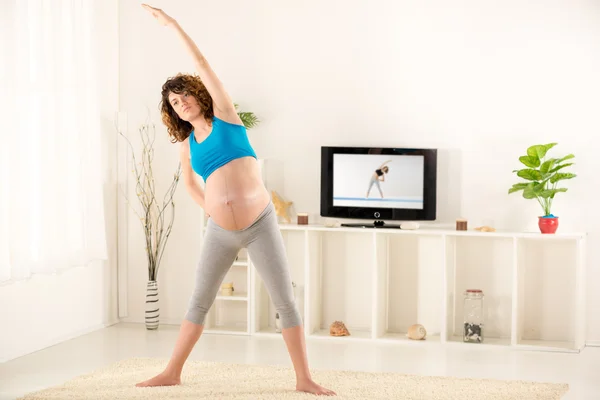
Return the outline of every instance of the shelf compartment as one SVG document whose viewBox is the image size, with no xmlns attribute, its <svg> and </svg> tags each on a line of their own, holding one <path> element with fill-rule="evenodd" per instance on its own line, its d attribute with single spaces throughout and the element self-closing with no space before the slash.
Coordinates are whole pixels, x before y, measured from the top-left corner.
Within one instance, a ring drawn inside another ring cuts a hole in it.
<svg viewBox="0 0 600 400">
<path fill-rule="evenodd" d="M 352 336 L 331 337 L 335 339 L 356 338 L 371 338 L 372 332 L 373 279 L 374 270 L 373 266 L 374 242 L 373 231 L 346 232 L 324 231 L 309 232 L 308 241 L 310 247 L 309 294 L 307 334 L 316 337 L 329 336 L 330 325 L 335 321 L 343 321 Z"/>
<path fill-rule="evenodd" d="M 484 338 L 483 343 L 506 345 L 511 345 L 513 294 L 514 239 L 509 237 L 493 236 L 486 237 L 480 236 L 450 236 L 446 236 L 447 295 L 447 342 L 462 341 L 463 333 L 463 322 L 464 292 L 468 289 L 481 289 L 484 294 Z"/>
<path fill-rule="evenodd" d="M 230 267 L 221 284 L 229 283 L 233 283 L 233 287 L 234 289 L 233 294 L 235 295 L 241 293 L 248 293 L 248 281 L 249 273 L 247 268 L 236 268 L 232 266 Z M 217 294 L 221 296 L 221 285 Z"/>
<path fill-rule="evenodd" d="M 350 335 L 348 336 L 331 336 L 330 333 L 329 328 L 325 329 L 320 329 L 312 332 L 310 335 L 311 338 L 320 339 L 341 340 L 339 339 L 346 340 L 371 340 L 371 334 L 370 330 L 365 329 L 359 330 L 355 330 L 348 328 Z"/>
<path fill-rule="evenodd" d="M 463 345 L 484 346 L 484 347 L 489 346 L 511 346 L 511 341 L 510 337 L 494 337 L 484 336 L 484 342 L 475 344 L 471 343 L 464 343 L 462 334 L 460 335 L 454 335 L 447 338 L 447 343 L 454 343 Z"/>
<path fill-rule="evenodd" d="M 405 337 L 410 325 L 422 324 L 427 332 L 427 340 L 439 341 L 442 328 L 444 278 L 443 274 L 444 256 L 444 239 L 440 236 L 421 236 L 402 234 L 377 234 L 376 239 L 376 257 L 375 261 L 378 283 L 375 287 L 375 299 L 373 311 L 375 315 L 375 331 L 374 338 L 383 338 L 391 340 L 412 340 Z"/>
<path fill-rule="evenodd" d="M 253 333 L 253 335 L 257 336 L 258 337 L 282 337 L 280 332 L 277 332 L 275 327 L 267 327 Z"/>
<path fill-rule="evenodd" d="M 519 349 L 526 350 L 538 351 L 561 352 L 568 352 L 575 353 L 581 350 L 575 346 L 573 341 L 560 341 L 538 340 L 520 340 L 515 347 Z"/>
<path fill-rule="evenodd" d="M 248 302 L 244 301 L 230 301 L 222 300 L 217 297 L 207 315 L 205 325 L 205 331 L 215 333 L 219 332 L 224 333 L 243 333 L 248 334 L 249 330 L 248 323 Z"/>
<path fill-rule="evenodd" d="M 293 289 L 297 304 L 302 320 L 304 320 L 304 281 L 305 277 L 306 243 L 306 233 L 302 231 L 281 231 L 286 251 L 287 262 L 290 272 L 292 281 L 295 286 Z M 276 310 L 265 284 L 257 269 L 253 265 L 254 305 L 255 312 L 253 316 L 254 324 L 253 331 L 259 333 L 267 333 L 271 334 L 275 333 L 276 323 Z"/>
<path fill-rule="evenodd" d="M 386 342 L 390 342 L 404 344 L 426 345 L 435 344 L 441 344 L 441 338 L 440 334 L 431 334 L 427 331 L 427 336 L 425 340 L 413 340 L 408 338 L 405 333 L 392 332 L 388 332 L 377 338 L 377 341 Z"/>
<path fill-rule="evenodd" d="M 540 347 L 570 350 L 579 350 L 584 343 L 578 343 L 577 335 L 583 326 L 580 320 L 578 297 L 579 293 L 578 284 L 579 256 L 581 248 L 579 240 L 558 240 L 546 241 L 531 239 L 518 239 L 517 245 L 518 253 L 517 261 L 519 278 L 517 292 L 516 345 L 532 348 Z"/>
</svg>

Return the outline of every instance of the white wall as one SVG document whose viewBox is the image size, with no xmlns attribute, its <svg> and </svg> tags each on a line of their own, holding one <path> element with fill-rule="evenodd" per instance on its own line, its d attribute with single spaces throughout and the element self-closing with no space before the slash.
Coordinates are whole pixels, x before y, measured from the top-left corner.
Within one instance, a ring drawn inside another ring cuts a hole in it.
<svg viewBox="0 0 600 400">
<path fill-rule="evenodd" d="M 467 217 L 470 227 L 489 223 L 499 229 L 537 230 L 538 204 L 506 193 L 515 179 L 511 171 L 519 167 L 518 158 L 529 145 L 557 141 L 559 145 L 552 154 L 576 153 L 578 179 L 568 182 L 569 192 L 557 197 L 553 212 L 561 217 L 560 231 L 589 231 L 589 340 L 600 340 L 599 293 L 600 231 L 590 214 L 595 212 L 600 185 L 597 173 L 600 163 L 595 151 L 600 144 L 600 122 L 595 116 L 600 105 L 599 48 L 600 6 L 588 1 L 523 2 L 515 0 L 504 1 L 419 2 L 397 1 L 327 1 L 279 2 L 274 0 L 205 2 L 160 0 L 153 3 L 172 14 L 196 41 L 235 99 L 243 108 L 254 110 L 264 122 L 249 135 L 260 157 L 284 161 L 286 185 L 283 194 L 294 202 L 295 211 L 309 212 L 313 222 L 319 211 L 320 145 L 435 147 L 439 149 L 439 223 L 452 223 L 456 217 Z M 144 13 L 138 2 L 121 1 L 120 104 L 131 130 L 144 119 L 147 106 L 159 128 L 158 161 L 166 178 L 177 163 L 177 148 L 169 143 L 157 112 L 161 85 L 168 76 L 192 71 L 192 63 L 175 36 Z M 164 302 L 161 320 L 179 321 L 185 310 L 199 249 L 199 211 L 181 187 L 177 194 L 178 214 L 161 275 Z M 129 320 L 142 321 L 145 265 L 138 227 L 130 226 L 129 252 Z"/>
<path fill-rule="evenodd" d="M 102 55 L 101 84 L 102 129 L 104 134 L 103 149 L 105 167 L 105 214 L 107 218 L 106 229 L 109 242 L 109 259 L 105 262 L 68 270 L 56 275 L 37 275 L 28 280 L 21 281 L 0 287 L 0 362 L 15 358 L 30 353 L 101 327 L 115 323 L 117 319 L 117 229 L 115 217 L 117 204 L 115 154 L 116 137 L 113 125 L 114 114 L 118 107 L 118 29 L 118 9 L 116 0 L 100 2 L 95 14 L 98 31 L 104 31 L 100 50 Z"/>
<path fill-rule="evenodd" d="M 2 321 L 2 331 L 0 343 L 0 363 L 28 354 L 114 323 L 116 322 L 116 292 L 112 289 L 116 285 L 114 264 L 102 263 L 68 270 L 59 275 L 43 276 L 35 276 L 31 280 L 14 283 L 0 288 L 0 317 Z"/>
</svg>

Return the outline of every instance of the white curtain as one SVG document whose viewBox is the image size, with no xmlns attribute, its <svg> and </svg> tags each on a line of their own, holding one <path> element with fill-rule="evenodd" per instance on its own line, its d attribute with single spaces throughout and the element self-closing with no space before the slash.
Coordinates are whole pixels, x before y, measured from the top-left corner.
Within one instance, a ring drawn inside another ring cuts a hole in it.
<svg viewBox="0 0 600 400">
<path fill-rule="evenodd" d="M 1 0 L 0 75 L 1 80 L 0 161 L 0 285 L 42 273 L 56 273 L 64 269 L 89 265 L 92 260 L 106 259 L 106 246 L 102 186 L 101 138 L 99 106 L 95 78 L 99 60 L 95 60 L 95 39 L 92 0 Z"/>
</svg>

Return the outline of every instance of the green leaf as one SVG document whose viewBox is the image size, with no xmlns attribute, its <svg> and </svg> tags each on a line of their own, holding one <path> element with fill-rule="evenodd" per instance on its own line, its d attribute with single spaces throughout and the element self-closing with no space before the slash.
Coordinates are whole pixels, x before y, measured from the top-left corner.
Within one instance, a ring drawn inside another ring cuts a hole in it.
<svg viewBox="0 0 600 400">
<path fill-rule="evenodd" d="M 521 177 L 521 178 L 534 181 L 538 181 L 542 179 L 543 179 L 542 175 L 538 170 L 532 169 L 524 169 L 517 171 L 517 176 Z"/>
<path fill-rule="evenodd" d="M 540 166 L 540 160 L 538 157 L 530 156 L 521 156 L 518 160 L 526 166 L 532 168 L 536 168 Z"/>
<path fill-rule="evenodd" d="M 545 156 L 548 150 L 557 145 L 557 143 L 547 143 L 549 144 L 542 145 L 538 145 L 530 146 L 527 150 L 527 152 L 528 156 L 537 157 L 541 159 Z"/>
<path fill-rule="evenodd" d="M 548 198 L 554 198 L 555 194 L 561 192 L 566 192 L 567 190 L 567 188 L 557 188 L 555 189 L 549 189 L 545 190 L 540 193 L 540 196 L 547 199 Z"/>
<path fill-rule="evenodd" d="M 546 160 L 545 162 L 541 164 L 540 168 L 540 172 L 543 174 L 547 174 L 548 173 L 550 169 L 552 169 L 556 161 L 557 160 L 553 158 L 553 159 Z"/>
<path fill-rule="evenodd" d="M 537 197 L 539 195 L 535 192 L 534 188 L 534 184 L 532 183 L 531 183 L 527 185 L 523 192 L 523 197 L 526 199 L 532 199 Z"/>
<path fill-rule="evenodd" d="M 239 109 L 239 105 L 236 103 L 234 103 L 234 107 L 243 124 L 247 129 L 250 129 L 256 126 L 261 122 L 253 112 L 251 112 L 237 111 Z"/>
<path fill-rule="evenodd" d="M 553 173 L 563 168 L 573 165 L 575 163 L 568 163 L 560 165 L 559 165 L 553 168 L 549 171 L 547 172 L 552 173 Z"/>
<path fill-rule="evenodd" d="M 566 192 L 567 190 L 567 188 L 557 188 L 555 189 L 551 189 L 543 190 L 539 195 L 544 198 L 546 199 L 549 198 L 554 198 L 555 194 L 561 192 Z"/>
<path fill-rule="evenodd" d="M 545 190 L 539 193 L 538 195 L 543 198 L 548 198 L 552 194 L 552 190 L 551 189 L 549 190 Z"/>
<path fill-rule="evenodd" d="M 556 162 L 556 164 L 559 164 L 564 161 L 570 159 L 574 158 L 574 155 L 573 154 L 569 154 L 569 155 L 563 157 Z"/>
<path fill-rule="evenodd" d="M 518 184 L 513 184 L 513 186 L 509 189 L 508 194 L 510 194 L 524 189 L 530 184 L 526 183 L 516 183 Z"/>
<path fill-rule="evenodd" d="M 562 180 L 572 179 L 572 178 L 576 177 L 576 174 L 572 173 L 557 173 L 551 177 L 550 181 L 551 183 L 555 183 Z"/>
<path fill-rule="evenodd" d="M 256 116 L 251 112 L 238 112 L 238 114 L 242 122 L 247 129 L 250 129 L 256 126 L 260 122 Z"/>
<path fill-rule="evenodd" d="M 540 182 L 533 182 L 533 191 L 539 195 L 542 191 L 544 191 L 547 180 Z"/>
</svg>

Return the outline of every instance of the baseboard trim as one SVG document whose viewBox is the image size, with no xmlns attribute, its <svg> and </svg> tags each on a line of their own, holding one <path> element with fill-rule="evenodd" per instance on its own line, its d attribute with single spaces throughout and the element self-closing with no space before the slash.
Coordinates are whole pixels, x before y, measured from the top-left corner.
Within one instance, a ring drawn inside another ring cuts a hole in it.
<svg viewBox="0 0 600 400">
<path fill-rule="evenodd" d="M 8 357 L 0 359 L 0 363 L 4 363 L 45 349 L 61 343 L 78 337 L 95 331 L 109 327 L 116 324 L 121 321 L 117 319 L 106 323 L 94 325 L 53 339 L 44 343 L 36 348 L 29 351 L 25 353 L 11 354 L 10 353 Z"/>
<path fill-rule="evenodd" d="M 600 347 L 600 340 L 594 340 L 590 341 L 586 341 L 586 346 L 589 347 Z"/>
</svg>

